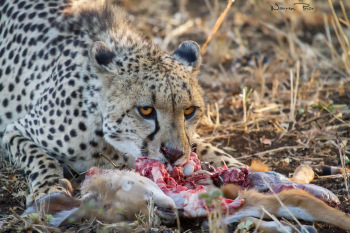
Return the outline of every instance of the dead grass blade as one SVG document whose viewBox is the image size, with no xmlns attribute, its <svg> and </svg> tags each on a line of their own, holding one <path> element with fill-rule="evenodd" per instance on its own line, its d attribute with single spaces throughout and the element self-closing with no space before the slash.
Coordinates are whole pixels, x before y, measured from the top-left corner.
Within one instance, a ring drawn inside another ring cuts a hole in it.
<svg viewBox="0 0 350 233">
<path fill-rule="evenodd" d="M 257 233 L 260 225 L 263 220 L 264 214 L 265 214 L 264 211 L 261 215 L 261 216 L 258 223 L 255 228 L 254 232 L 252 233 Z"/>
<path fill-rule="evenodd" d="M 348 201 L 350 201 L 350 196 L 349 189 L 347 181 L 347 171 L 345 167 L 345 155 L 342 154 L 342 150 L 338 139 L 337 140 L 337 144 L 338 146 L 340 159 L 343 171 L 343 175 L 345 187 L 346 191 L 347 191 Z"/>
<path fill-rule="evenodd" d="M 176 214 L 177 226 L 178 233 L 182 232 L 181 231 L 180 220 L 179 214 L 177 208 L 175 211 Z"/>
<path fill-rule="evenodd" d="M 338 120 L 343 123 L 347 126 L 350 127 L 350 124 L 344 121 L 344 120 L 337 116 L 333 113 L 327 108 L 323 105 L 321 105 L 323 109 L 330 113 L 332 116 Z"/>
<path fill-rule="evenodd" d="M 343 62 L 346 70 L 347 70 L 349 76 L 350 74 L 350 46 L 349 41 L 340 23 L 339 17 L 336 14 L 332 3 L 331 0 L 328 0 L 333 15 L 334 21 L 332 21 L 332 23 L 334 30 L 343 52 L 343 59 L 341 59 Z M 350 28 L 349 23 L 349 21 L 347 17 L 343 3 L 341 2 L 341 6 L 348 28 Z"/>
<path fill-rule="evenodd" d="M 215 34 L 222 23 L 224 19 L 232 4 L 235 0 L 229 0 L 227 5 L 224 11 L 222 12 L 220 16 L 217 20 L 211 33 L 204 44 L 201 49 L 201 53 L 203 53 L 207 45 Z"/>
<path fill-rule="evenodd" d="M 282 151 L 288 149 L 303 149 L 308 147 L 302 146 L 285 146 L 287 147 L 282 147 L 278 148 L 265 151 L 256 153 L 249 155 L 242 156 L 237 158 L 238 160 L 240 159 L 249 158 L 253 156 L 262 156 L 268 154 L 277 152 Z"/>
<path fill-rule="evenodd" d="M 280 225 L 283 230 L 287 233 L 291 233 L 290 231 L 286 229 L 284 225 L 273 215 L 266 210 L 263 206 L 259 206 L 259 207 L 263 212 L 264 213 L 265 213 L 273 220 L 279 225 Z M 297 232 L 301 233 L 300 231 Z"/>
<path fill-rule="evenodd" d="M 112 164 L 114 168 L 118 169 L 118 166 L 117 165 L 112 162 L 114 161 L 112 161 L 102 153 L 100 153 L 101 156 L 105 158 L 108 162 Z"/>
</svg>

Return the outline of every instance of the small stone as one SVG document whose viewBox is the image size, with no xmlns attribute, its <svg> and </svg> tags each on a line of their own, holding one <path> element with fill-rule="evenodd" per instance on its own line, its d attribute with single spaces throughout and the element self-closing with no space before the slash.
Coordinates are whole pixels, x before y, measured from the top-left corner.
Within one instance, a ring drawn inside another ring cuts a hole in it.
<svg viewBox="0 0 350 233">
<path fill-rule="evenodd" d="M 229 227 L 229 233 L 232 233 L 236 230 L 237 226 L 233 226 Z"/>
<path fill-rule="evenodd" d="M 339 165 L 339 159 L 335 159 L 331 162 L 333 162 L 333 165 Z"/>
<path fill-rule="evenodd" d="M 291 159 L 289 158 L 285 158 L 284 160 L 286 164 L 289 164 L 291 161 Z"/>
<path fill-rule="evenodd" d="M 203 221 L 201 225 L 201 228 L 205 229 L 209 229 L 209 222 L 207 221 Z"/>
</svg>

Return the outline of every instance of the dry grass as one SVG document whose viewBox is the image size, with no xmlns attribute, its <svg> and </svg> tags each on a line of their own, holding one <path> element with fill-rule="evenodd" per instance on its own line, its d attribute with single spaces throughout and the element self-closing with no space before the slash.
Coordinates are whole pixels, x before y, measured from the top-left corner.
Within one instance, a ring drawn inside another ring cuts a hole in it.
<svg viewBox="0 0 350 233">
<path fill-rule="evenodd" d="M 270 6 L 276 3 L 271 0 L 265 1 L 259 0 L 236 1 L 228 8 L 228 1 L 214 0 L 182 1 L 162 0 L 114 0 L 114 2 L 126 8 L 137 27 L 152 40 L 171 53 L 183 40 L 191 39 L 203 45 L 208 37 L 212 37 L 203 55 L 203 65 L 199 79 L 206 93 L 207 110 L 201 121 L 199 132 L 202 136 L 247 164 L 253 158 L 258 158 L 265 162 L 273 169 L 288 176 L 299 163 L 325 164 L 345 167 L 345 156 L 350 156 L 350 132 L 349 128 L 350 114 L 350 47 L 349 43 L 350 33 L 349 15 L 350 5 L 348 1 L 305 1 L 315 10 L 303 11 L 302 6 L 294 6 L 292 1 L 282 0 L 279 6 L 296 7 L 295 11 L 272 11 Z M 22 196 L 26 194 L 27 190 L 18 170 L 11 167 L 6 160 L 0 163 L 0 196 L 0 225 L 3 229 L 15 227 L 21 230 L 24 226 L 23 220 L 8 209 L 12 207 L 17 214 L 23 210 L 24 204 Z M 338 195 L 343 203 L 343 211 L 349 212 L 349 197 L 347 191 L 349 184 L 349 176 L 342 178 L 332 176 L 325 179 L 320 179 L 315 183 L 330 189 Z M 73 231 L 91 229 L 100 229 L 105 226 L 97 221 L 82 223 L 65 231 Z M 326 229 L 330 232 L 343 232 L 335 227 L 325 224 L 315 224 L 318 229 Z M 190 229 L 200 232 L 200 227 L 188 223 L 180 225 L 185 230 Z M 226 16 L 219 28 L 216 23 L 221 13 L 226 10 Z M 135 228 L 141 231 L 147 230 L 139 221 L 143 228 Z M 213 28 L 217 28 L 217 32 L 212 34 Z M 6 203 L 7 198 L 12 201 Z"/>
</svg>

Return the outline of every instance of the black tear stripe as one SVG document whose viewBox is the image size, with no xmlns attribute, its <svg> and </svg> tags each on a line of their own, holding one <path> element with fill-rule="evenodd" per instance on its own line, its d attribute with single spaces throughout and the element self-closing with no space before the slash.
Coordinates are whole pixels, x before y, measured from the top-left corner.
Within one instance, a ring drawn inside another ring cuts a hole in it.
<svg viewBox="0 0 350 233">
<path fill-rule="evenodd" d="M 187 138 L 190 148 L 191 146 L 190 139 L 189 138 L 186 131 L 185 130 L 185 134 Z"/>
<path fill-rule="evenodd" d="M 160 129 L 159 124 L 156 116 L 155 121 L 155 131 L 148 135 L 147 138 L 149 141 L 153 141 L 155 135 Z"/>
<path fill-rule="evenodd" d="M 155 131 L 150 134 L 145 138 L 147 139 L 143 141 L 141 149 L 142 153 L 148 146 L 148 142 L 153 141 L 154 137 L 156 134 L 160 129 L 159 124 L 156 116 L 155 121 Z M 148 155 L 148 151 L 145 152 L 141 154 L 144 156 L 147 157 Z"/>
</svg>

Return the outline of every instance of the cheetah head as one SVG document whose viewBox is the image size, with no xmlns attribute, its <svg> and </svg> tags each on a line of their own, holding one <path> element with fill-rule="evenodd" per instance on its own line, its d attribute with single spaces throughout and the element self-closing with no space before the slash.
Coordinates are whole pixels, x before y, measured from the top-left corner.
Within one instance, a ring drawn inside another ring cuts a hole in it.
<svg viewBox="0 0 350 233">
<path fill-rule="evenodd" d="M 89 59 L 103 83 L 103 89 L 99 105 L 103 116 L 103 128 L 105 140 L 117 150 L 131 156 L 134 162 L 137 157 L 143 157 L 155 159 L 164 163 L 169 162 L 176 165 L 185 163 L 191 154 L 191 140 L 202 113 L 204 105 L 203 92 L 197 81 L 197 75 L 201 61 L 200 52 L 198 44 L 189 40 L 182 43 L 172 55 L 167 54 L 154 45 L 145 42 L 122 49 L 114 48 L 112 44 L 107 45 L 103 42 L 95 42 L 91 47 L 89 53 Z"/>
</svg>

